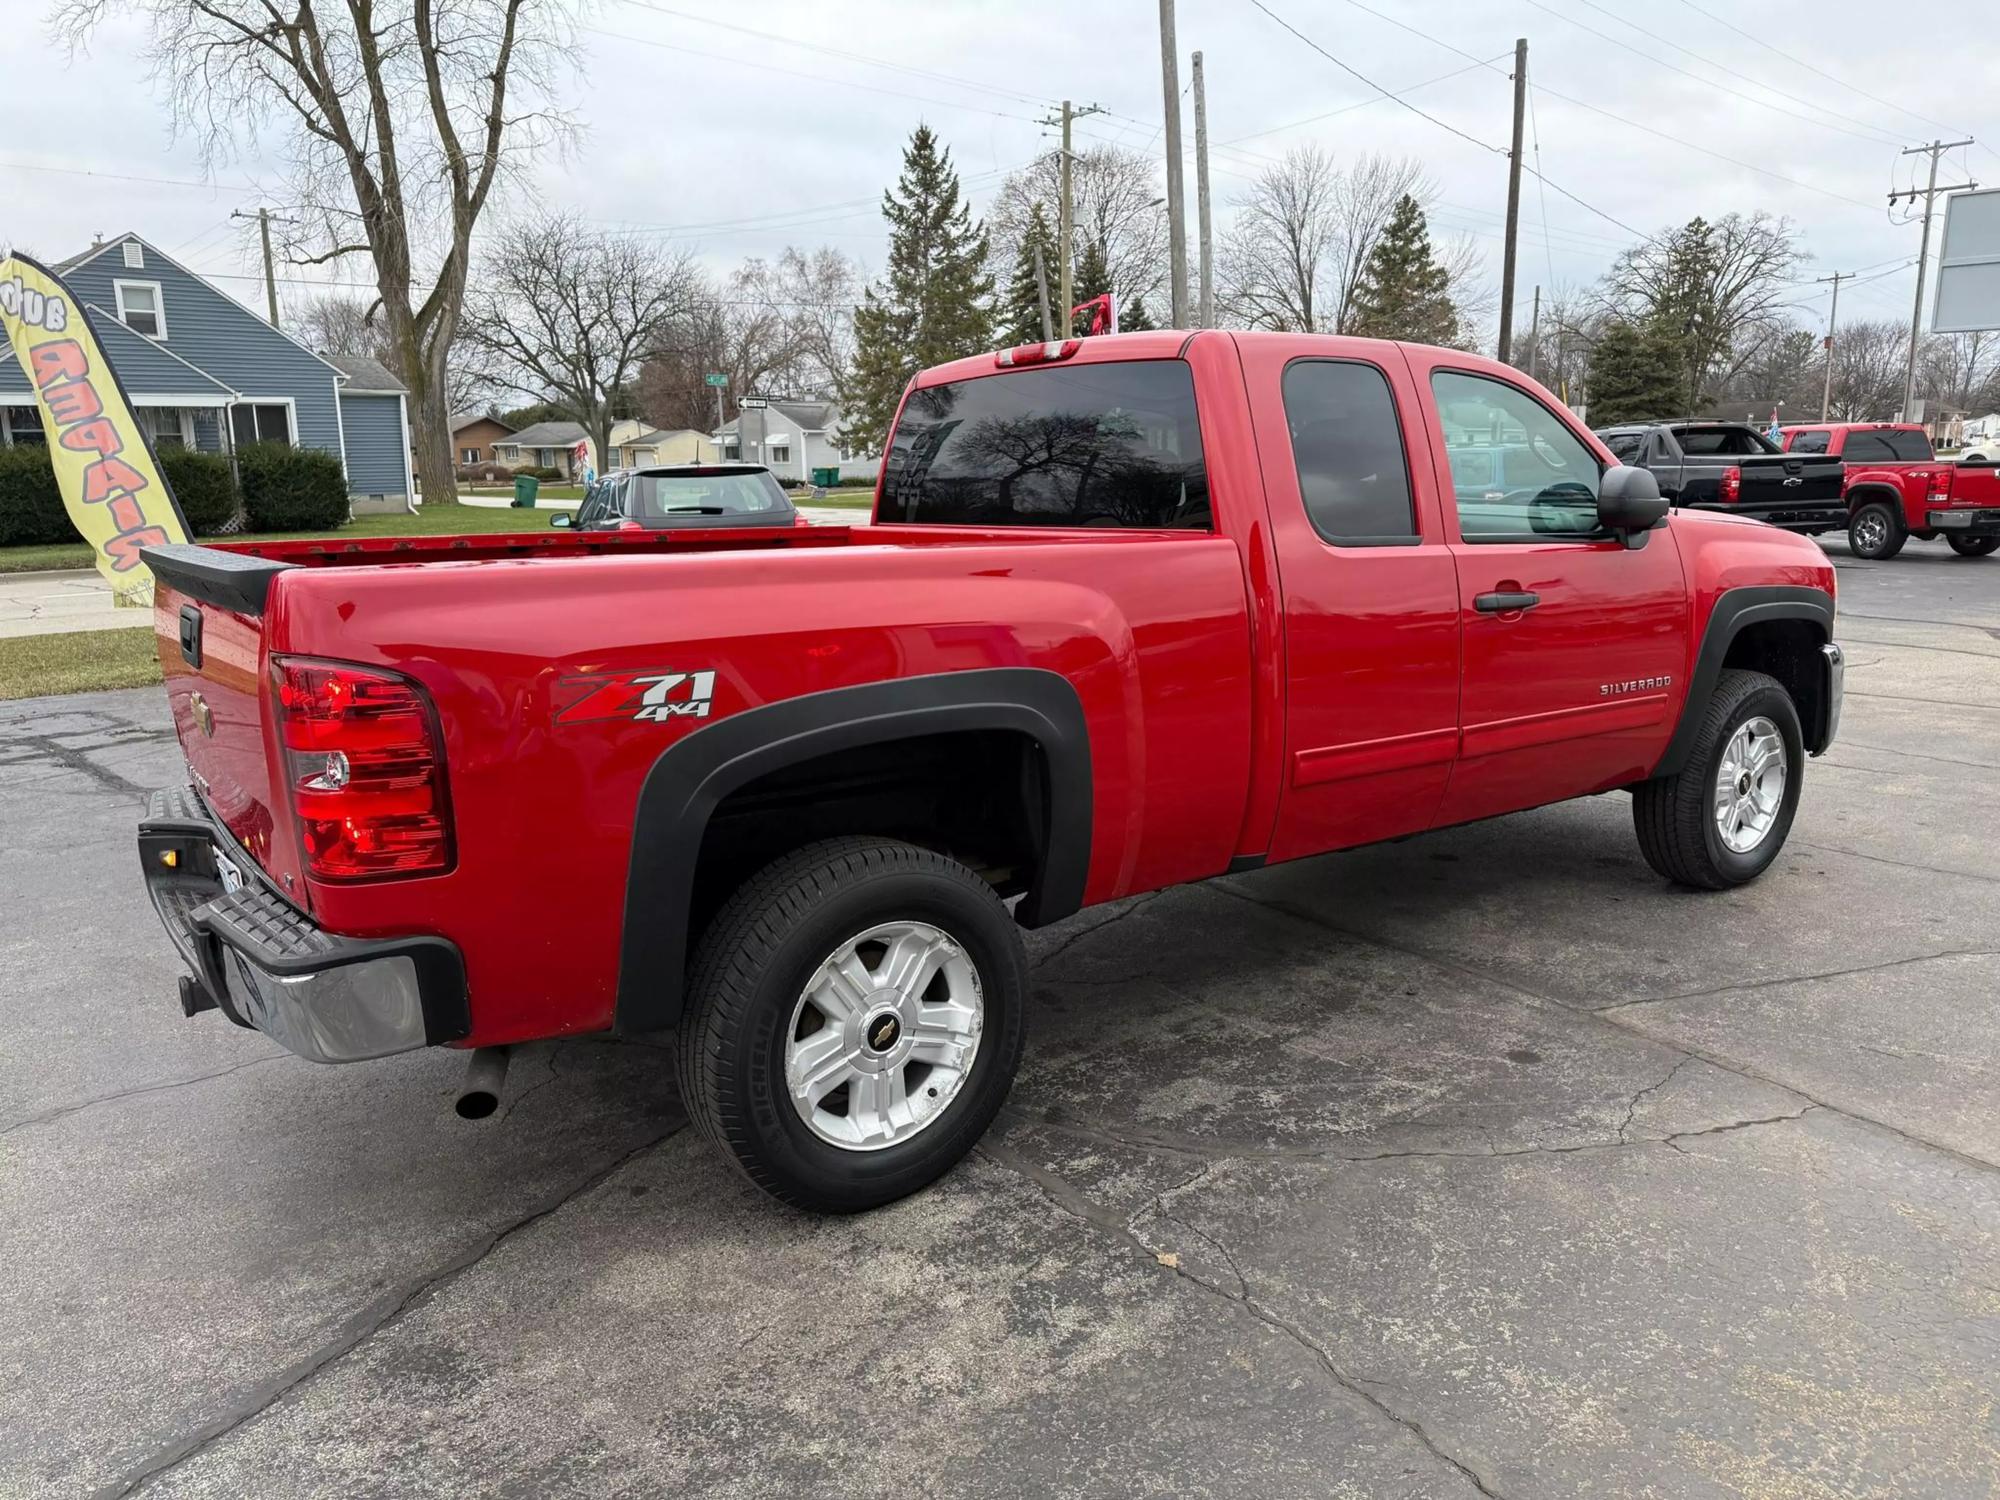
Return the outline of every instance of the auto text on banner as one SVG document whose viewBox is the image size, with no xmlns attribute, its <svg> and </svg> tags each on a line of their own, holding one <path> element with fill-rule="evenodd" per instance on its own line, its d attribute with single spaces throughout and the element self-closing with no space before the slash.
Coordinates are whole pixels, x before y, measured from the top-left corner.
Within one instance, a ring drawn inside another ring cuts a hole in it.
<svg viewBox="0 0 2000 1500">
<path fill-rule="evenodd" d="M 0 262 L 0 322 L 36 395 L 58 488 L 72 522 L 93 549 L 96 564 L 121 604 L 150 605 L 154 582 L 141 554 L 142 547 L 188 541 L 186 524 L 113 369 L 75 298 L 57 276 L 31 259 L 17 254 Z"/>
</svg>

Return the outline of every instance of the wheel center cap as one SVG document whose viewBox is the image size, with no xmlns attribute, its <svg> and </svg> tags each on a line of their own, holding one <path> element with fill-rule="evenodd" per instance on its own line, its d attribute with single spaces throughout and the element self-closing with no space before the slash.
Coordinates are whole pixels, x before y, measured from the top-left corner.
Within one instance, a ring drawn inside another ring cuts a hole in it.
<svg viewBox="0 0 2000 1500">
<path fill-rule="evenodd" d="M 1751 788 L 1751 776 L 1746 772 L 1740 775 L 1738 781 L 1738 789 L 1739 795 L 1747 795 Z"/>
<path fill-rule="evenodd" d="M 892 1012 L 884 1012 L 870 1019 L 864 1029 L 864 1038 L 872 1051 L 885 1054 L 893 1048 L 901 1033 L 901 1020 Z"/>
</svg>

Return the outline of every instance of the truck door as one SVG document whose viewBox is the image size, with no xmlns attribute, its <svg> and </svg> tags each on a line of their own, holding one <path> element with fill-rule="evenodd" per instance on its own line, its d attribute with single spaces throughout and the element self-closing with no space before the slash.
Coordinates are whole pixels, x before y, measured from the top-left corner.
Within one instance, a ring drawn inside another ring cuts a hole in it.
<svg viewBox="0 0 2000 1500">
<path fill-rule="evenodd" d="M 1619 786 L 1644 776 L 1665 748 L 1685 689 L 1690 613 L 1678 550 L 1670 530 L 1657 527 L 1634 549 L 1596 525 L 1596 498 L 1602 460 L 1579 428 L 1526 389 L 1484 369 L 1461 368 L 1411 350 L 1432 399 L 1424 405 L 1447 486 L 1446 520 L 1457 565 L 1463 645 L 1460 753 L 1437 822 L 1457 823 Z"/>
<path fill-rule="evenodd" d="M 1277 860 L 1394 837 L 1429 826 L 1447 782 L 1457 743 L 1459 668 L 1458 588 L 1430 464 L 1424 462 L 1419 397 L 1400 352 L 1378 343 L 1302 338 L 1245 345 L 1245 364 L 1283 602 L 1285 717 L 1283 781 L 1268 857 Z"/>
</svg>

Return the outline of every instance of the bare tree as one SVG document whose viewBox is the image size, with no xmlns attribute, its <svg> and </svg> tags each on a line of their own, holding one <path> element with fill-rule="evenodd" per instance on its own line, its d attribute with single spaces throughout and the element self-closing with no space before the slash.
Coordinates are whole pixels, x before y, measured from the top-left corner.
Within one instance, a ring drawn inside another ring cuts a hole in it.
<svg viewBox="0 0 2000 1500">
<path fill-rule="evenodd" d="M 79 48 L 113 14 L 136 14 L 150 23 L 152 57 L 178 125 L 196 132 L 212 164 L 275 120 L 289 135 L 290 252 L 298 265 L 367 257 L 379 293 L 387 339 L 416 413 L 416 465 L 425 500 L 435 503 L 455 497 L 448 428 L 447 360 L 461 314 L 473 232 L 505 169 L 563 134 L 567 121 L 545 107 L 554 81 L 568 72 L 569 0 L 352 0 L 322 9 L 311 0 L 57 0 L 51 21 L 56 34 Z"/>
<path fill-rule="evenodd" d="M 1785 304 L 1794 294 L 1794 275 L 1806 259 L 1790 221 L 1761 211 L 1747 217 L 1733 213 L 1711 222 L 1699 217 L 1621 254 L 1605 281 L 1606 297 L 1618 312 L 1636 322 L 1654 322 L 1683 338 L 1687 352 L 1691 402 L 1698 406 L 1711 383 L 1727 383 L 1739 365 L 1757 354 L 1767 338 L 1790 322 Z"/>
<path fill-rule="evenodd" d="M 328 293 L 313 300 L 296 314 L 294 331 L 301 340 L 320 354 L 362 355 L 374 359 L 400 378 L 399 352 L 389 337 L 379 300 Z M 452 415 L 473 410 L 485 402 L 492 392 L 474 362 L 456 345 L 445 363 L 446 408 Z"/>
<path fill-rule="evenodd" d="M 467 298 L 463 339 L 482 359 L 483 373 L 495 388 L 554 403 L 588 431 L 601 457 L 609 453 L 614 401 L 623 397 L 646 357 L 670 345 L 695 306 L 699 282 L 688 260 L 634 238 L 592 234 L 552 214 L 509 227 L 481 262 L 477 287 Z"/>
<path fill-rule="evenodd" d="M 1154 158 L 1107 144 L 1076 153 L 1072 160 L 1073 264 L 1080 260 L 1087 245 L 1102 246 L 1119 306 L 1129 306 L 1141 298 L 1152 298 L 1157 308 L 1168 271 L 1168 224 Z M 1040 204 L 1050 227 L 1059 222 L 1060 158 L 1052 151 L 1004 180 L 987 217 L 996 283 L 1005 286 L 1035 206 Z M 1049 267 L 1053 297 L 1055 267 Z"/>
<path fill-rule="evenodd" d="M 1889 320 L 1855 322 L 1842 325 L 1835 343 L 1831 395 L 1831 416 L 1836 421 L 1888 420 L 1901 405 L 1908 336 L 1907 325 Z M 1823 362 L 1815 368 L 1823 376 Z"/>
<path fill-rule="evenodd" d="M 1963 412 L 1971 409 L 1989 377 L 2000 369 L 2000 338 L 1989 330 L 1930 335 L 1921 347 L 1917 390 L 1929 400 L 1934 416 L 1940 408 Z"/>
<path fill-rule="evenodd" d="M 1436 195 L 1415 160 L 1369 155 L 1342 170 L 1319 147 L 1304 146 L 1289 151 L 1281 163 L 1266 169 L 1246 196 L 1235 203 L 1235 216 L 1218 249 L 1219 282 L 1225 309 L 1234 320 L 1252 327 L 1305 332 L 1346 332 L 1354 295 L 1369 257 L 1403 195 L 1425 204 Z"/>
<path fill-rule="evenodd" d="M 777 264 L 774 285 L 792 329 L 796 369 L 793 376 L 794 390 L 827 396 L 835 394 L 854 354 L 854 311 L 860 297 L 862 273 L 854 260 L 831 246 L 808 251 L 787 247 Z"/>
</svg>

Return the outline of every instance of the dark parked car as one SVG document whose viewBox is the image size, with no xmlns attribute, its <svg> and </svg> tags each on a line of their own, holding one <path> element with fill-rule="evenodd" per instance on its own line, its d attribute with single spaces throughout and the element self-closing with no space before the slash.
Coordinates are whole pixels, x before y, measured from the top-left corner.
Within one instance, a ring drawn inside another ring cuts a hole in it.
<svg viewBox="0 0 2000 1500">
<path fill-rule="evenodd" d="M 1748 424 L 1690 421 L 1601 427 L 1596 432 L 1623 464 L 1650 469 L 1664 494 L 1676 508 L 1701 509 L 1743 515 L 1811 535 L 1846 528 L 1848 521 L 1843 492 L 1843 463 L 1834 458 L 1785 452 Z"/>
<path fill-rule="evenodd" d="M 755 526 L 802 526 L 811 524 L 799 514 L 773 474 L 762 465 L 725 463 L 649 467 L 608 472 L 589 487 L 578 513 L 553 516 L 552 526 L 594 530 L 639 530 Z"/>
</svg>

